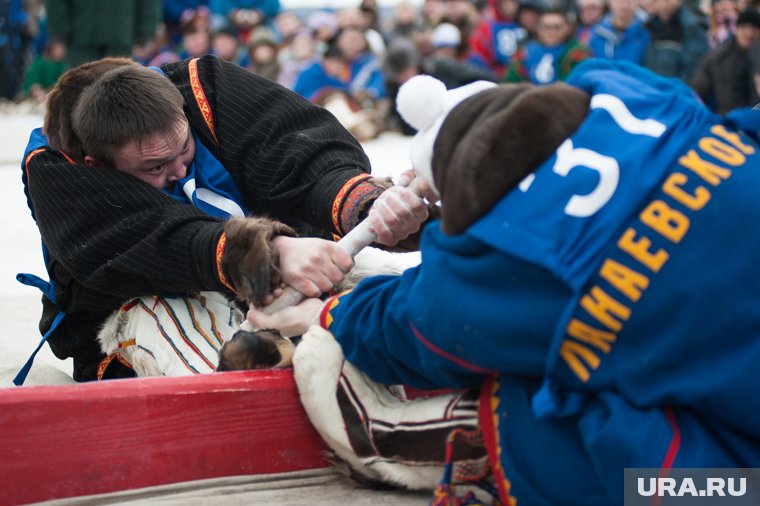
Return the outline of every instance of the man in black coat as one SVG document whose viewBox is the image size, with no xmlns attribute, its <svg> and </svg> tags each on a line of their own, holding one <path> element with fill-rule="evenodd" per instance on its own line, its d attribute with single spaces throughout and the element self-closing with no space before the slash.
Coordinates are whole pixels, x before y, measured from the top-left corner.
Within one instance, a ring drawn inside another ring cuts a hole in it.
<svg viewBox="0 0 760 506">
<path fill-rule="evenodd" d="M 48 116 L 72 110 L 70 122 L 75 134 L 61 143 L 68 118 L 58 118 L 54 125 L 46 119 L 46 133 L 57 150 L 33 139 L 25 159 L 25 181 L 30 205 L 47 250 L 47 267 L 55 288 L 55 305 L 45 296 L 41 331 L 46 332 L 59 309 L 67 315 L 48 340 L 58 358 L 73 357 L 75 380 L 95 379 L 103 357 L 95 338 L 103 319 L 132 297 L 147 295 L 191 294 L 203 290 L 220 291 L 247 301 L 265 301 L 284 281 L 311 296 L 329 289 L 351 265 L 351 259 L 332 242 L 314 238 L 295 239 L 297 229 L 318 237 L 341 236 L 356 226 L 389 183 L 369 177 L 369 163 L 359 144 L 329 113 L 279 86 L 213 56 L 166 65 L 160 73 L 127 63 L 104 73 L 92 72 L 94 83 L 57 110 L 48 109 Z M 428 215 L 426 209 L 413 195 L 396 190 L 387 193 L 377 222 L 378 242 L 391 246 L 410 235 Z M 203 173 L 208 165 L 216 182 L 204 183 Z M 243 214 L 273 218 L 242 218 Z"/>
<path fill-rule="evenodd" d="M 753 106 L 758 100 L 751 55 L 751 47 L 760 43 L 760 12 L 752 8 L 741 13 L 737 20 L 736 33 L 704 57 L 691 81 L 691 86 L 708 106 L 719 114 L 723 115 L 736 108 Z"/>
</svg>

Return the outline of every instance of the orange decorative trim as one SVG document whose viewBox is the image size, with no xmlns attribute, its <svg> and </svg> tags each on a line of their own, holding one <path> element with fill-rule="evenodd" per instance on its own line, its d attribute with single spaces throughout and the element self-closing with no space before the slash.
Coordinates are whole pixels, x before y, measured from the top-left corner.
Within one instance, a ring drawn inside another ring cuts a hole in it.
<svg viewBox="0 0 760 506">
<path fill-rule="evenodd" d="M 481 390 L 478 409 L 482 435 L 486 446 L 493 477 L 498 490 L 500 502 L 506 506 L 516 506 L 518 500 L 510 495 L 511 485 L 503 469 L 501 456 L 502 448 L 499 433 L 499 417 L 497 413 L 500 400 L 497 394 L 499 387 L 498 377 L 495 373 L 487 378 Z"/>
<path fill-rule="evenodd" d="M 361 181 L 372 177 L 368 174 L 361 174 L 348 180 L 339 190 L 333 202 L 331 216 L 333 225 L 336 231 L 341 235 L 344 233 L 340 225 L 340 211 L 346 197 L 354 186 Z"/>
<path fill-rule="evenodd" d="M 130 346 L 136 345 L 136 338 L 132 338 L 128 340 L 123 342 L 119 342 L 118 344 L 118 348 L 122 349 L 126 348 Z"/>
<path fill-rule="evenodd" d="M 121 354 L 117 352 L 107 356 L 102 359 L 98 367 L 97 374 L 97 380 L 102 382 L 105 373 L 108 367 L 113 361 L 115 359 L 123 365 L 129 369 L 133 369 L 133 367 Z"/>
<path fill-rule="evenodd" d="M 121 354 L 116 354 L 116 357 L 119 362 L 126 367 L 133 369 L 133 368 L 132 364 L 127 361 Z"/>
<path fill-rule="evenodd" d="M 102 382 L 105 371 L 112 361 L 116 358 L 117 354 L 112 354 L 103 358 L 100 363 L 98 367 L 97 374 L 97 380 Z"/>
<path fill-rule="evenodd" d="M 43 148 L 38 148 L 30 152 L 27 156 L 24 162 L 25 167 L 26 166 L 32 158 L 41 152 L 45 150 L 44 146 Z"/>
<path fill-rule="evenodd" d="M 72 164 L 76 164 L 76 162 L 68 155 L 65 152 L 58 150 L 58 154 L 59 152 L 68 162 Z"/>
<path fill-rule="evenodd" d="M 39 148 L 34 150 L 29 153 L 24 161 L 24 165 L 23 165 L 27 180 L 27 185 L 29 181 L 28 167 L 28 164 L 32 158 L 41 152 L 45 150 L 44 146 L 43 148 Z"/>
<path fill-rule="evenodd" d="M 334 322 L 334 319 L 330 313 L 340 302 L 340 298 L 345 295 L 351 291 L 350 289 L 342 292 L 327 299 L 323 307 L 320 312 L 319 321 L 320 326 L 325 329 L 329 330 L 330 325 Z"/>
<path fill-rule="evenodd" d="M 217 272 L 220 282 L 228 289 L 233 293 L 237 293 L 235 289 L 232 285 L 228 280 L 223 272 L 221 263 L 225 248 L 226 244 L 226 234 L 223 232 L 220 237 L 216 249 L 216 264 Z"/>
<path fill-rule="evenodd" d="M 219 144 L 215 131 L 212 111 L 201 84 L 199 77 L 197 64 L 198 58 L 194 58 L 189 63 L 188 68 L 189 72 L 190 84 L 198 106 L 206 124 L 212 135 L 216 144 Z"/>
</svg>

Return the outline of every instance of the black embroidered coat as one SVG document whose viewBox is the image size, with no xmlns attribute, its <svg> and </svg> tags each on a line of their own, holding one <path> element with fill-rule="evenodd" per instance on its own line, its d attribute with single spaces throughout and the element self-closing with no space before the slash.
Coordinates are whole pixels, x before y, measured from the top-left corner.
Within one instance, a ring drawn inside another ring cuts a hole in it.
<svg viewBox="0 0 760 506">
<path fill-rule="evenodd" d="M 131 176 L 112 169 L 86 167 L 71 163 L 65 155 L 49 148 L 30 154 L 25 167 L 29 201 L 49 253 L 48 270 L 56 286 L 56 305 L 67 313 L 64 326 L 50 338 L 51 347 L 59 358 L 75 357 L 75 379 L 88 379 L 99 353 L 95 339 L 96 330 L 106 316 L 130 298 L 149 294 L 184 294 L 204 290 L 226 291 L 220 280 L 217 248 L 224 223 L 174 199 Z M 184 97 L 186 116 L 203 143 L 230 172 L 252 214 L 267 215 L 319 236 L 340 235 L 357 223 L 360 211 L 383 190 L 368 178 L 369 162 L 357 141 L 327 112 L 284 88 L 232 64 L 209 56 L 168 65 L 162 68 Z M 49 326 L 56 309 L 47 302 L 40 325 L 42 332 Z"/>
</svg>

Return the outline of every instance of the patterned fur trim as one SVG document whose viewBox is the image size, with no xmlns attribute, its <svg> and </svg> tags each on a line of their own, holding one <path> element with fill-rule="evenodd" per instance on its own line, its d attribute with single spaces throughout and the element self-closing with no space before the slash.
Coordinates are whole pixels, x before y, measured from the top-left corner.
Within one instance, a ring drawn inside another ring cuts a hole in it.
<svg viewBox="0 0 760 506">
<path fill-rule="evenodd" d="M 122 365 L 129 369 L 133 369 L 133 366 L 122 356 L 118 352 L 107 356 L 102 359 L 98 367 L 97 374 L 97 380 L 101 381 L 105 379 L 110 379 L 107 375 L 107 371 L 110 365 L 112 364 L 114 359 Z"/>
<path fill-rule="evenodd" d="M 356 207 L 361 201 L 352 195 L 354 188 L 371 177 L 369 174 L 361 174 L 348 180 L 340 189 L 337 193 L 332 205 L 331 217 L 333 226 L 339 235 L 345 234 L 351 227 L 343 228 L 347 225 L 347 221 L 343 221 L 344 211 L 347 201 L 351 202 L 349 208 Z"/>
<path fill-rule="evenodd" d="M 372 201 L 380 195 L 386 188 L 377 185 L 376 180 L 373 178 L 361 182 L 353 188 L 344 201 L 340 214 L 340 222 L 344 231 L 347 232 L 351 230 L 366 217 L 366 213 L 368 209 L 368 203 Z"/>
</svg>

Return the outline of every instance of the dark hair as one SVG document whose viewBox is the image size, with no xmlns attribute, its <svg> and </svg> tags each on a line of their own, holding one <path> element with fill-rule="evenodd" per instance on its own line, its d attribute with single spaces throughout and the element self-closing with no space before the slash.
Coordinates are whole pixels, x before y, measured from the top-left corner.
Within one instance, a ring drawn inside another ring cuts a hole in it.
<svg viewBox="0 0 760 506">
<path fill-rule="evenodd" d="M 85 154 L 107 164 L 113 164 L 113 153 L 130 142 L 138 142 L 160 133 L 173 138 L 178 122 L 184 117 L 182 96 L 173 84 L 164 76 L 154 70 L 139 66 L 126 66 L 108 71 L 82 92 L 81 97 L 74 110 L 73 119 L 74 130 L 81 141 Z"/>
<path fill-rule="evenodd" d="M 47 96 L 43 130 L 48 140 L 49 146 L 66 154 L 78 163 L 83 163 L 84 154 L 81 142 L 74 131 L 72 119 L 75 107 L 84 89 L 108 71 L 125 66 L 137 66 L 138 64 L 127 58 L 108 57 L 103 59 L 82 64 L 65 72 L 59 79 Z"/>
<path fill-rule="evenodd" d="M 410 69 L 419 70 L 421 62 L 420 56 L 416 46 L 413 42 L 407 39 L 400 38 L 393 42 L 387 50 L 382 62 L 382 67 L 383 73 L 389 81 L 396 81 L 401 73 Z"/>
<path fill-rule="evenodd" d="M 760 11 L 754 8 L 748 8 L 739 14 L 736 23 L 737 26 L 742 25 L 752 25 L 760 29 Z"/>
<path fill-rule="evenodd" d="M 323 58 L 342 59 L 343 55 L 341 50 L 337 43 L 338 39 L 338 35 L 334 36 L 328 43 L 327 47 L 323 54 Z"/>
</svg>

